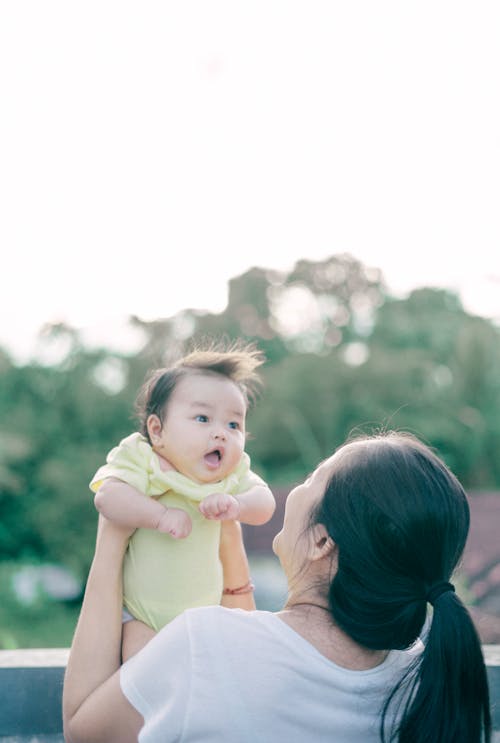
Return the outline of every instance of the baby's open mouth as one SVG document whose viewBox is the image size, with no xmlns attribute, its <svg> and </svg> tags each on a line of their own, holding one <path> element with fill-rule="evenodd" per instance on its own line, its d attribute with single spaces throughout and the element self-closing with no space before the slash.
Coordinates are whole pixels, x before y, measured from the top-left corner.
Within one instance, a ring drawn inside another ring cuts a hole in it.
<svg viewBox="0 0 500 743">
<path fill-rule="evenodd" d="M 217 467 L 220 462 L 222 458 L 222 453 L 218 448 L 212 451 L 205 454 L 204 459 L 208 466 L 213 467 Z"/>
</svg>

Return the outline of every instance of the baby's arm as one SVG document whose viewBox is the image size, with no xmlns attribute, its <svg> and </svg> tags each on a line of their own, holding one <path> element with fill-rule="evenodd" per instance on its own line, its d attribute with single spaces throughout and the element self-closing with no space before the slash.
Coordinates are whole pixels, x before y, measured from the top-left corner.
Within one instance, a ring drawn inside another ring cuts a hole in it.
<svg viewBox="0 0 500 743">
<path fill-rule="evenodd" d="M 94 498 L 94 503 L 98 511 L 108 519 L 122 526 L 153 529 L 164 533 L 168 533 L 175 538 L 183 538 L 188 536 L 192 528 L 191 520 L 187 513 L 181 509 L 175 508 L 168 508 L 153 498 L 147 496 L 118 478 L 107 478 L 99 488 Z"/>
<path fill-rule="evenodd" d="M 233 521 L 224 521 L 221 525 L 221 530 L 219 554 L 223 570 L 223 583 L 224 589 L 220 605 L 230 608 L 239 608 L 247 610 L 252 610 L 256 608 L 253 591 L 253 585 L 250 575 L 247 555 L 245 550 L 241 526 L 239 522 Z"/>
<path fill-rule="evenodd" d="M 235 497 L 239 505 L 239 512 L 238 519 L 240 522 L 252 525 L 261 525 L 269 521 L 273 515 L 276 505 L 274 497 L 270 489 L 264 484 L 260 485 L 256 485 L 246 491 L 236 495 Z"/>
<path fill-rule="evenodd" d="M 266 484 L 254 486 L 246 491 L 234 496 L 222 493 L 215 493 L 208 496 L 200 503 L 199 509 L 206 519 L 222 520 L 235 520 L 252 525 L 260 525 L 269 521 L 275 510 L 275 501 L 272 493 Z"/>
</svg>

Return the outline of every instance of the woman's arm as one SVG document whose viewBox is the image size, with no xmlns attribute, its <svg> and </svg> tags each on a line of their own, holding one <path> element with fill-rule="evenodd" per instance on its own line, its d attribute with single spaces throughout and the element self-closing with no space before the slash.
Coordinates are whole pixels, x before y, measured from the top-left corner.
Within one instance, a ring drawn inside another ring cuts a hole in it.
<svg viewBox="0 0 500 743">
<path fill-rule="evenodd" d="M 143 723 L 143 717 L 130 705 L 120 689 L 119 673 L 121 649 L 122 573 L 122 563 L 130 532 L 100 517 L 94 559 L 90 570 L 80 615 L 73 640 L 65 676 L 63 695 L 63 717 L 66 743 L 134 743 Z"/>
<path fill-rule="evenodd" d="M 243 540 L 241 524 L 235 521 L 222 521 L 221 526 L 221 536 L 219 553 L 223 569 L 223 585 L 226 590 L 233 590 L 249 588 L 247 592 L 239 594 L 223 593 L 221 605 L 230 608 L 237 608 L 252 610 L 256 608 L 249 570 L 249 566 Z"/>
</svg>

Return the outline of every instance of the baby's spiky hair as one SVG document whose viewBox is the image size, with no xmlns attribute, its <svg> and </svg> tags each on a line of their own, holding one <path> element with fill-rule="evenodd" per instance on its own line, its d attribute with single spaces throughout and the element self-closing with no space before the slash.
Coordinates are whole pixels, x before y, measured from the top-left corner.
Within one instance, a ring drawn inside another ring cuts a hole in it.
<svg viewBox="0 0 500 743">
<path fill-rule="evenodd" d="M 147 418 L 153 413 L 163 421 L 169 398 L 179 380 L 187 374 L 212 374 L 224 376 L 236 384 L 243 394 L 247 404 L 254 401 L 261 379 L 256 370 L 265 362 L 264 354 L 252 343 L 246 343 L 240 340 L 231 342 L 209 340 L 196 346 L 186 355 L 169 367 L 155 370 L 148 378 L 140 391 L 136 404 L 136 411 L 139 418 L 142 433 L 149 440 L 147 429 Z"/>
<path fill-rule="evenodd" d="M 236 341 L 228 344 L 220 341 L 196 347 L 174 365 L 177 368 L 187 369 L 204 373 L 215 373 L 227 377 L 241 388 L 245 393 L 246 397 L 251 399 L 255 396 L 256 390 L 262 381 L 256 370 L 264 363 L 264 354 L 252 343 L 245 343 L 241 341 Z"/>
</svg>

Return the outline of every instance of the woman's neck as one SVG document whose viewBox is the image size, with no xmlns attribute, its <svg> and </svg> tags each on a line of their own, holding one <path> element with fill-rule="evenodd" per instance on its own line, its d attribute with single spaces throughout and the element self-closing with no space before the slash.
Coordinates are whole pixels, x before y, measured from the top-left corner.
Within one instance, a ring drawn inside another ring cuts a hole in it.
<svg viewBox="0 0 500 743">
<path fill-rule="evenodd" d="M 312 645 L 323 655 L 337 665 L 352 670 L 367 670 L 381 664 L 387 656 L 389 651 L 371 650 L 358 644 L 336 625 L 333 618 L 326 600 L 320 596 L 311 594 L 298 597 L 290 596 L 283 610 L 277 615 L 296 632 Z"/>
</svg>

